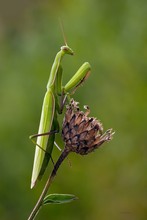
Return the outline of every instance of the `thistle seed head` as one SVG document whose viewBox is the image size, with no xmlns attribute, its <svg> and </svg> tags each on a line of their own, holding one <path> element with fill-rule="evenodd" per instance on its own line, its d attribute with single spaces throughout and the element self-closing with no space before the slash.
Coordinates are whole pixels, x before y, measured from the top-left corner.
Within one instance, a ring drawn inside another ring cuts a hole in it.
<svg viewBox="0 0 147 220">
<path fill-rule="evenodd" d="M 105 142 L 107 142 L 111 140 L 114 133 L 113 131 L 112 133 L 112 129 L 107 130 L 104 134 L 103 131 L 103 127 L 101 123 L 96 118 L 92 117 L 88 117 L 90 110 L 88 106 L 83 106 L 86 110 L 85 112 L 81 111 L 80 110 L 78 104 L 80 104 L 72 99 L 71 100 L 68 106 L 65 107 L 67 108 L 63 122 L 62 131 L 62 136 L 63 140 L 65 143 L 65 148 L 69 151 L 75 152 L 82 155 L 85 155 L 95 150 L 96 149 Z"/>
</svg>

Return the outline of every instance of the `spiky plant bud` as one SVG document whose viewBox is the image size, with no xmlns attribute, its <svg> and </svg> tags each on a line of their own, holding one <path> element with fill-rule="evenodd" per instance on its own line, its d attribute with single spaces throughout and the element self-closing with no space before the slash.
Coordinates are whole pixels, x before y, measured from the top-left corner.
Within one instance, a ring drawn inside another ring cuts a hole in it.
<svg viewBox="0 0 147 220">
<path fill-rule="evenodd" d="M 95 150 L 96 149 L 105 142 L 107 142 L 111 140 L 114 133 L 113 131 L 112 133 L 112 129 L 107 130 L 104 134 L 103 131 L 103 127 L 101 123 L 96 118 L 92 117 L 87 117 L 90 112 L 88 106 L 85 106 L 86 111 L 84 112 L 79 110 L 78 103 L 71 99 L 70 103 L 67 107 L 67 110 L 63 121 L 62 132 L 62 136 L 63 140 L 65 143 L 65 148 L 70 152 L 75 152 L 82 155 L 85 155 Z"/>
</svg>

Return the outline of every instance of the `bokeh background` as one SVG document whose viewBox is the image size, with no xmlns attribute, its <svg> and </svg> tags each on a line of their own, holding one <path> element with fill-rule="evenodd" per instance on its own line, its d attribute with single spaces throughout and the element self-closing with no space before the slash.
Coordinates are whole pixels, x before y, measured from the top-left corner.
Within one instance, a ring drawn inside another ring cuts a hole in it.
<svg viewBox="0 0 147 220">
<path fill-rule="evenodd" d="M 13 1 L 7 0 L 0 3 L 0 79 L 0 155 L 0 219 L 4 220 L 23 219 L 27 218 L 39 195 L 52 166 L 51 164 L 44 178 L 35 189 L 30 190 L 30 183 L 34 152 L 34 147 L 28 138 L 30 134 L 37 133 L 42 103 L 51 66 L 55 56 L 63 44 L 63 39 L 58 20 L 59 15 L 64 23 L 65 33 L 70 47 L 76 52 L 74 57 L 66 56 L 63 61 L 64 77 L 65 84 L 84 61 L 89 61 L 92 67 L 92 74 L 82 88 L 81 86 L 73 97 L 80 102 L 81 107 L 86 104 L 91 107 L 91 116 L 95 116 L 103 122 L 104 129 L 113 128 L 116 132 L 113 141 L 88 156 L 83 157 L 73 154 L 69 156 L 70 163 L 66 160 L 60 169 L 49 193 L 73 193 L 80 199 L 69 204 L 45 206 L 36 219 L 85 220 L 109 219 L 118 220 L 147 220 L 147 132 L 146 128 L 147 120 L 147 2 L 143 0 L 114 0 L 110 1 L 106 0 L 42 1 Z M 59 151 L 55 149 L 53 155 L 55 159 L 59 156 Z M 63 147 L 63 144 L 58 134 L 58 144 Z M 63 117 L 59 117 L 60 123 Z"/>
</svg>

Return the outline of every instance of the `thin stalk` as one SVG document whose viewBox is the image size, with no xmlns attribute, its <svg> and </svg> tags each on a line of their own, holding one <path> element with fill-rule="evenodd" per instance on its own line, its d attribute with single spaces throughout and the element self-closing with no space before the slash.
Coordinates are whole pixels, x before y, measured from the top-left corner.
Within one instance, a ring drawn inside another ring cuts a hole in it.
<svg viewBox="0 0 147 220">
<path fill-rule="evenodd" d="M 47 181 L 39 198 L 36 204 L 29 217 L 28 220 L 32 220 L 35 219 L 35 218 L 39 211 L 42 205 L 43 201 L 53 180 L 56 175 L 57 171 L 64 159 L 68 156 L 69 152 L 66 148 L 65 148 L 63 152 L 62 152 L 55 165 Z"/>
</svg>

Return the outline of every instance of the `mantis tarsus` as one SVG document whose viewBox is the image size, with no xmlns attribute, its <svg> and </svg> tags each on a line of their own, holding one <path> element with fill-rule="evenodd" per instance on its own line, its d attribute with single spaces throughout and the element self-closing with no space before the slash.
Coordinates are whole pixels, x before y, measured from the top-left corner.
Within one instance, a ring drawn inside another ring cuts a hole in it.
<svg viewBox="0 0 147 220">
<path fill-rule="evenodd" d="M 64 47 L 63 45 L 60 50 L 57 54 L 53 63 L 47 85 L 47 90 L 44 97 L 41 115 L 40 123 L 39 127 L 38 134 L 30 136 L 30 140 L 31 139 L 37 136 L 36 145 L 32 175 L 31 184 L 31 188 L 33 188 L 37 180 L 42 178 L 49 161 L 50 160 L 55 139 L 55 133 L 59 132 L 59 126 L 58 122 L 57 115 L 62 113 L 66 98 L 77 89 L 79 85 L 85 81 L 89 74 L 91 69 L 90 64 L 87 62 L 84 63 L 75 74 L 69 81 L 65 86 L 62 86 L 62 68 L 61 63 L 62 59 L 65 54 L 74 55 L 72 50 L 66 43 Z"/>
</svg>

